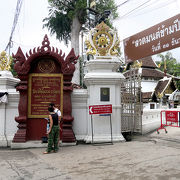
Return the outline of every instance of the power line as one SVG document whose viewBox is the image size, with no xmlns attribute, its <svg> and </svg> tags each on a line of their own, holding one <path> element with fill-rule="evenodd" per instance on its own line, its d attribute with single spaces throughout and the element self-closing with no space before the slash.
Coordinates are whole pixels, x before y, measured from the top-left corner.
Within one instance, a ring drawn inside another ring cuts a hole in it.
<svg viewBox="0 0 180 180">
<path fill-rule="evenodd" d="M 164 4 L 160 4 L 160 5 L 152 9 L 150 9 L 144 13 L 140 13 L 132 17 L 135 17 L 141 15 L 146 14 L 150 12 L 152 12 L 156 10 L 161 8 L 162 10 L 162 8 L 167 6 L 173 2 L 177 0 L 169 0 L 171 1 L 167 0 L 169 1 L 163 2 Z M 148 7 L 149 6 L 153 5 L 154 3 L 153 1 L 152 3 L 146 6 L 141 8 L 140 10 L 142 10 Z M 167 4 L 165 4 L 165 3 L 166 3 Z"/>
<path fill-rule="evenodd" d="M 117 8 L 125 4 L 131 0 L 126 0 L 126 1 L 116 6 L 116 8 Z"/>
<path fill-rule="evenodd" d="M 16 11 L 15 12 L 13 24 L 10 36 L 9 41 L 5 49 L 6 52 L 9 47 L 9 51 L 10 50 L 12 43 L 12 38 L 17 24 L 20 13 L 20 12 L 22 5 L 23 0 L 17 0 Z"/>
<path fill-rule="evenodd" d="M 143 6 L 151 1 L 152 0 L 149 0 L 143 3 L 137 7 L 133 9 L 127 13 L 120 17 L 119 18 L 119 19 L 124 17 L 136 10 Z"/>
<path fill-rule="evenodd" d="M 140 9 L 138 8 L 149 2 L 150 1 L 152 0 L 150 0 L 137 7 L 131 11 L 130 11 L 117 19 L 122 19 L 123 18 L 129 14 L 131 14 L 131 12 L 137 10 L 135 9 L 139 9 L 139 11 L 144 9 L 148 7 L 149 6 L 153 5 L 154 3 L 153 1 L 152 3 L 147 5 L 144 7 L 143 7 Z M 178 1 L 176 0 L 171 0 L 169 3 L 169 1 L 165 4 L 163 1 L 164 4 L 163 5 L 161 4 L 160 6 L 150 10 L 148 10 L 148 12 L 147 11 L 144 13 L 140 13 L 135 16 L 132 17 L 136 17 L 136 16 L 148 13 L 149 11 L 151 11 L 151 12 L 160 8 L 162 8 L 170 4 L 175 1 Z"/>
</svg>

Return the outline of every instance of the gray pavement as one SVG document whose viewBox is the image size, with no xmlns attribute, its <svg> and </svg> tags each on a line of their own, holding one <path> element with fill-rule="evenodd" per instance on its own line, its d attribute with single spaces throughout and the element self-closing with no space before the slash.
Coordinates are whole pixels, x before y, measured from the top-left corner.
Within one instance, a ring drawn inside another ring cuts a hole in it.
<svg viewBox="0 0 180 180">
<path fill-rule="evenodd" d="M 180 179 L 180 128 L 176 128 L 168 127 L 167 129 L 168 133 L 167 134 L 162 130 L 160 130 L 160 135 L 154 132 L 144 136 L 134 136 L 131 142 L 126 142 L 116 143 L 113 145 L 101 145 L 81 144 L 74 146 L 61 147 L 58 153 L 53 153 L 45 155 L 43 154 L 44 148 L 37 148 L 16 150 L 6 149 L 0 149 L 0 180 L 47 180 L 102 180 L 157 180 L 171 180 Z"/>
</svg>

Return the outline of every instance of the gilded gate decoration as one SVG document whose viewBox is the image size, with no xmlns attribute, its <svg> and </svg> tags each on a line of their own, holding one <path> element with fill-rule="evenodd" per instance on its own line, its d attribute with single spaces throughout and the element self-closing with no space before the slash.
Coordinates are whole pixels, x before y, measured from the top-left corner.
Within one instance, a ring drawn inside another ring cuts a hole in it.
<svg viewBox="0 0 180 180">
<path fill-rule="evenodd" d="M 89 54 L 97 56 L 117 56 L 118 54 L 119 43 L 120 43 L 119 39 L 117 35 L 117 32 L 113 30 L 103 22 L 102 22 L 95 27 L 96 28 L 91 29 L 91 31 L 89 33 L 88 39 L 86 40 L 86 44 L 88 49 L 87 54 Z"/>
</svg>

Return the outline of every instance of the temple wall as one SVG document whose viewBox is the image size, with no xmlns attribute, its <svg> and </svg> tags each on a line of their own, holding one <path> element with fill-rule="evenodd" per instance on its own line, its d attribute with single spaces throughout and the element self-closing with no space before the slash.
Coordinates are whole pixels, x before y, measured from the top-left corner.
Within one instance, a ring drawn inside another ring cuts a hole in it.
<svg viewBox="0 0 180 180">
<path fill-rule="evenodd" d="M 84 139 L 87 134 L 87 124 L 88 112 L 87 101 L 88 93 L 87 89 L 74 89 L 71 96 L 72 100 L 72 115 L 74 118 L 73 125 L 73 129 L 77 140 L 84 140 Z"/>
<path fill-rule="evenodd" d="M 17 127 L 18 123 L 16 123 L 14 119 L 18 114 L 18 110 L 19 94 L 14 90 L 12 90 L 8 92 L 8 102 L 7 104 L 3 103 L 0 103 L 0 125 L 1 123 L 0 130 L 0 147 L 5 147 L 10 146 L 10 144 L 17 130 Z M 80 141 L 81 139 L 83 142 L 87 134 L 88 128 L 87 130 L 88 116 L 89 116 L 87 102 L 88 97 L 88 93 L 87 89 L 74 89 L 74 90 L 71 97 L 72 97 L 72 115 L 74 118 L 73 125 L 73 129 L 77 140 Z M 161 124 L 161 120 L 160 113 L 162 109 L 151 109 L 153 110 L 148 109 L 143 111 L 142 120 L 142 134 L 145 134 L 155 130 L 159 128 Z M 178 110 L 180 109 L 176 109 L 174 110 Z"/>
<path fill-rule="evenodd" d="M 147 110 L 143 110 L 142 121 L 142 134 L 146 134 L 147 133 L 155 130 L 159 128 L 161 124 L 161 119 L 160 115 L 161 109 L 152 109 Z"/>
<path fill-rule="evenodd" d="M 10 77 L 4 77 L 0 76 L 1 83 L 0 84 L 0 92 L 6 92 L 8 93 L 7 98 L 8 99 L 7 103 L 0 103 L 0 147 L 6 147 L 11 145 L 11 141 L 12 141 L 15 133 L 16 133 L 18 124 L 15 120 L 15 117 L 18 116 L 19 93 L 16 91 L 15 86 L 19 81 L 18 79 Z M 72 115 L 74 118 L 73 124 L 73 128 L 76 139 L 76 140 L 81 141 L 79 140 L 85 141 L 86 137 L 88 133 L 88 118 L 90 118 L 88 107 L 88 103 L 89 93 L 88 89 L 74 89 L 71 96 L 72 104 Z M 159 128 L 161 124 L 161 120 L 160 113 L 162 109 L 144 109 L 142 117 L 142 134 L 145 134 L 155 130 Z M 92 96 L 96 97 L 97 91 L 93 90 L 94 91 L 94 95 Z M 117 107 L 113 105 L 113 113 Z M 113 114 L 114 118 L 118 116 L 118 114 Z M 117 92 L 119 92 L 119 89 L 117 89 Z M 119 103 L 117 101 L 116 105 Z M 115 92 L 116 96 L 118 95 Z M 180 110 L 178 109 L 173 109 L 176 110 Z M 103 120 L 106 121 L 106 119 Z M 5 85 L 8 84 L 7 86 Z M 99 119 L 101 118 L 100 116 Z"/>
<path fill-rule="evenodd" d="M 142 121 L 142 134 L 145 134 L 158 129 L 161 125 L 161 111 L 164 110 L 176 111 L 180 111 L 180 108 L 176 108 L 172 109 L 162 108 L 164 109 L 155 109 L 143 110 Z M 164 115 L 163 113 L 162 118 L 165 118 L 165 114 Z"/>
</svg>

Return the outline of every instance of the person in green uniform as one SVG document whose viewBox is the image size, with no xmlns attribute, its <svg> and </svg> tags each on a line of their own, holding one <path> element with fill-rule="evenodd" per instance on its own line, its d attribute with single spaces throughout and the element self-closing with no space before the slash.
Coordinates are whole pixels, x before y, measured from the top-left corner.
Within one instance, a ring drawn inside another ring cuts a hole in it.
<svg viewBox="0 0 180 180">
<path fill-rule="evenodd" d="M 49 135 L 48 140 L 48 145 L 47 149 L 44 153 L 44 154 L 48 154 L 49 153 L 53 150 L 55 151 L 53 152 L 57 152 L 59 148 L 58 146 L 59 134 L 59 129 L 58 118 L 58 114 L 54 112 L 54 108 L 53 107 L 49 107 L 48 110 L 50 114 L 49 115 L 50 123 L 50 127 L 47 133 Z M 53 147 L 54 144 L 54 149 Z"/>
</svg>

